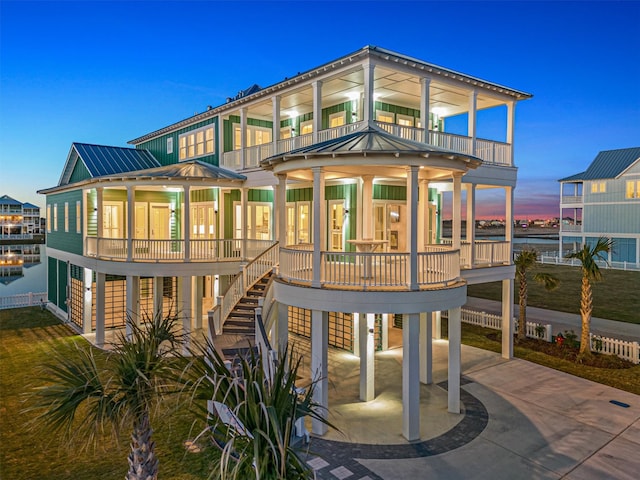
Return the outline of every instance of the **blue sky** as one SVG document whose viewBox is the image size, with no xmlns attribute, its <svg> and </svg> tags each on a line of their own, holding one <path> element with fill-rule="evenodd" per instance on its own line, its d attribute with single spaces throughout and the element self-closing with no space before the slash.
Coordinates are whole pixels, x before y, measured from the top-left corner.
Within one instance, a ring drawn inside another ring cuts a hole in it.
<svg viewBox="0 0 640 480">
<path fill-rule="evenodd" d="M 219 104 L 255 82 L 263 87 L 365 46 L 376 45 L 534 94 L 533 99 L 517 104 L 516 163 L 520 170 L 516 195 L 516 217 L 557 214 L 559 178 L 583 171 L 599 151 L 640 145 L 640 2 L 481 2 L 376 2 L 350 1 L 334 2 L 169 2 L 0 1 L 0 193 L 43 206 L 45 198 L 34 191 L 56 185 L 73 141 L 125 146 L 127 141 Z"/>
</svg>

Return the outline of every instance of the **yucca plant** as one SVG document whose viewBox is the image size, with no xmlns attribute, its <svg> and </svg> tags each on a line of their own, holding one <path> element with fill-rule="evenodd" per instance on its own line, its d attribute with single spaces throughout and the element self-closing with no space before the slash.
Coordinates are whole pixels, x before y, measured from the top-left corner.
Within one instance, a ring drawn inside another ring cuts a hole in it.
<svg viewBox="0 0 640 480">
<path fill-rule="evenodd" d="M 525 248 L 516 255 L 514 262 L 516 269 L 516 278 L 519 284 L 519 289 L 518 293 L 519 303 L 518 331 L 517 336 L 518 340 L 522 340 L 526 338 L 526 313 L 528 298 L 528 283 L 527 274 L 536 268 L 537 264 L 537 250 Z M 557 288 L 559 284 L 559 280 L 551 274 L 543 273 L 537 273 L 533 275 L 533 280 L 543 285 L 546 290 L 553 290 Z"/>
<path fill-rule="evenodd" d="M 128 339 L 121 335 L 111 351 L 107 352 L 105 361 L 97 365 L 93 346 L 75 343 L 79 355 L 73 359 L 54 352 L 52 361 L 43 367 L 43 380 L 47 385 L 36 388 L 33 406 L 29 408 L 30 413 L 38 411 L 33 423 L 39 428 L 48 427 L 55 432 L 60 432 L 68 440 L 70 447 L 77 448 L 80 440 L 80 445 L 95 445 L 100 435 L 110 431 L 117 437 L 124 428 L 132 428 L 130 448 L 128 459 L 129 467 L 125 479 L 130 480 L 156 480 L 158 475 L 159 461 L 155 454 L 151 423 L 151 418 L 158 405 L 168 394 L 178 392 L 174 360 L 170 357 L 179 353 L 180 336 L 177 332 L 175 316 L 163 318 L 159 316 L 138 327 L 130 317 L 131 333 Z"/>
<path fill-rule="evenodd" d="M 589 339 L 590 326 L 593 307 L 592 282 L 594 282 L 602 280 L 602 274 L 597 263 L 598 259 L 607 263 L 607 254 L 613 249 L 613 240 L 605 237 L 600 237 L 596 243 L 591 247 L 585 243 L 580 250 L 567 254 L 564 258 L 571 259 L 576 259 L 580 261 L 582 274 L 581 287 L 581 300 L 580 304 L 581 324 L 580 356 L 591 354 L 591 347 Z"/>
<path fill-rule="evenodd" d="M 203 349 L 192 352 L 193 356 L 185 370 L 185 378 L 200 416 L 206 423 L 206 430 L 212 441 L 221 451 L 212 473 L 218 479 L 304 479 L 313 478 L 313 472 L 303 459 L 300 447 L 293 444 L 292 439 L 296 420 L 307 416 L 317 419 L 333 428 L 323 414 L 322 407 L 313 401 L 314 381 L 300 395 L 294 387 L 302 359 L 287 350 L 280 354 L 274 368 L 265 370 L 264 360 L 261 355 L 251 352 L 239 361 L 238 370 L 231 371 L 211 343 L 207 342 Z M 213 400 L 224 405 L 231 411 L 241 426 L 236 428 L 224 423 L 219 416 L 207 410 L 207 402 Z"/>
</svg>

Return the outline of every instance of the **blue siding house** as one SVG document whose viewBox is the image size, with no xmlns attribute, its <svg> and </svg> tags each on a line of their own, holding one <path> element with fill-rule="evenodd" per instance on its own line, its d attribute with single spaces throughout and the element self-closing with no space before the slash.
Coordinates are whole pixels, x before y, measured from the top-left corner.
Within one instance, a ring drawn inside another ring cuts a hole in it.
<svg viewBox="0 0 640 480">
<path fill-rule="evenodd" d="M 640 147 L 601 151 L 585 171 L 559 180 L 561 184 L 560 208 L 562 220 L 560 231 L 560 256 L 564 246 L 565 250 L 576 248 L 581 244 L 594 242 L 601 236 L 613 239 L 614 245 L 609 257 L 609 262 L 631 263 L 636 264 L 640 263 Z"/>
</svg>

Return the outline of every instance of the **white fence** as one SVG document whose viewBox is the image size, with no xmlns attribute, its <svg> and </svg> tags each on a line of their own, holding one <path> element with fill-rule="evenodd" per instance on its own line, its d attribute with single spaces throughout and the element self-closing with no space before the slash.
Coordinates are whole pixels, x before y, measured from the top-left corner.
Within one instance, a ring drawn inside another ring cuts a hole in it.
<svg viewBox="0 0 640 480">
<path fill-rule="evenodd" d="M 556 251 L 554 256 L 548 253 L 538 256 L 538 261 L 542 264 L 547 264 L 564 265 L 577 267 L 581 265 L 580 261 L 576 259 L 569 259 L 558 256 Z M 632 263 L 633 262 L 628 262 L 610 261 L 612 262 L 597 261 L 598 267 L 606 269 L 612 269 L 630 271 L 640 271 L 640 262 Z"/>
<path fill-rule="evenodd" d="M 35 293 L 29 292 L 29 293 L 3 297 L 0 297 L 0 309 L 18 308 L 32 306 L 43 305 L 47 303 L 47 292 Z"/>
<path fill-rule="evenodd" d="M 479 326 L 498 330 L 502 330 L 502 317 L 499 315 L 487 313 L 483 311 L 479 311 L 467 309 L 461 309 L 461 321 L 467 323 Z M 526 322 L 526 337 L 535 338 L 550 342 L 552 341 L 552 326 L 549 324 L 540 324 L 532 322 Z M 514 332 L 517 333 L 518 327 L 517 318 L 513 317 L 514 327 Z"/>
<path fill-rule="evenodd" d="M 595 352 L 606 354 L 615 355 L 621 358 L 629 361 L 635 364 L 640 364 L 640 346 L 639 342 L 626 341 L 599 336 L 590 333 L 591 350 Z"/>
</svg>

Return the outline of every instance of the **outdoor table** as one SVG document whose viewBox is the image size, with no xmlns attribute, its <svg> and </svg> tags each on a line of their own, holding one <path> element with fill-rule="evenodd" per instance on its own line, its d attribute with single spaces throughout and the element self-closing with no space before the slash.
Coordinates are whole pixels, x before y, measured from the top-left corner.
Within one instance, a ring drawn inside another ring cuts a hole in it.
<svg viewBox="0 0 640 480">
<path fill-rule="evenodd" d="M 367 253 L 372 253 L 380 246 L 384 245 L 388 243 L 388 241 L 384 240 L 364 239 L 359 240 L 347 240 L 348 243 L 353 244 L 358 252 Z M 371 278 L 373 273 L 372 264 L 372 255 L 366 255 L 363 261 L 363 273 L 362 278 Z"/>
</svg>

